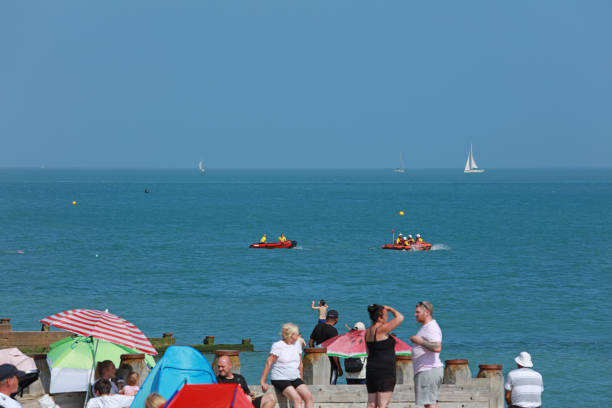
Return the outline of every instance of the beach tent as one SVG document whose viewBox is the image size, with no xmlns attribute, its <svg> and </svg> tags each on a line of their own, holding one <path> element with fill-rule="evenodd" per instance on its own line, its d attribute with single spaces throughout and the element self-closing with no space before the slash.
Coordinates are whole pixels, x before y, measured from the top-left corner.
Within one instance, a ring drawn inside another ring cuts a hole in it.
<svg viewBox="0 0 612 408">
<path fill-rule="evenodd" d="M 217 381 L 212 368 L 204 356 L 194 348 L 187 346 L 170 346 L 144 381 L 130 408 L 144 408 L 144 403 L 147 397 L 150 393 L 155 392 L 161 395 L 168 400 L 185 384 L 215 384 Z"/>
<path fill-rule="evenodd" d="M 47 362 L 51 371 L 50 388 L 50 393 L 77 392 L 85 391 L 93 378 L 94 373 L 92 367 L 100 361 L 111 360 L 118 367 L 121 361 L 121 355 L 138 353 L 138 350 L 103 340 L 93 339 L 89 337 L 77 336 L 62 339 L 50 345 L 50 350 L 47 354 Z M 153 356 L 145 354 L 145 361 L 150 368 L 156 365 Z M 94 350 L 96 350 L 94 364 Z"/>
<path fill-rule="evenodd" d="M 226 384 L 188 385 L 184 385 L 168 402 L 164 408 L 194 408 L 198 407 L 215 408 L 252 408 L 253 406 L 249 397 L 247 397 L 239 384 Z"/>
</svg>

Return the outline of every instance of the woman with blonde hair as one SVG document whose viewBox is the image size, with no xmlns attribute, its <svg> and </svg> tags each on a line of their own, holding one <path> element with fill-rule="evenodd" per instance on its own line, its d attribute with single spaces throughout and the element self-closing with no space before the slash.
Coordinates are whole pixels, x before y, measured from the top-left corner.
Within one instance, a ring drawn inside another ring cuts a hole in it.
<svg viewBox="0 0 612 408">
<path fill-rule="evenodd" d="M 166 403 L 166 399 L 164 397 L 157 393 L 152 393 L 147 396 L 147 397 L 145 401 L 145 408 L 157 408 L 161 407 Z"/>
<path fill-rule="evenodd" d="M 314 408 L 314 402 L 310 391 L 302 379 L 303 375 L 303 366 L 301 357 L 302 351 L 301 345 L 299 339 L 300 335 L 298 326 L 292 323 L 285 323 L 282 327 L 281 336 L 282 340 L 278 341 L 273 344 L 261 377 L 260 383 L 264 392 L 268 390 L 269 386 L 266 381 L 269 372 L 272 385 L 284 396 L 292 402 L 294 408 L 302 407 L 303 402 L 306 408 Z"/>
</svg>

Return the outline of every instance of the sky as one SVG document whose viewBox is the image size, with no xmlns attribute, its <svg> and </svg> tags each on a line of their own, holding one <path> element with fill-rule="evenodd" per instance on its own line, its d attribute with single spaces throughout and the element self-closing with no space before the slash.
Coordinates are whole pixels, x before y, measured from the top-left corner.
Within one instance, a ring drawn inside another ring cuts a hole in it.
<svg viewBox="0 0 612 408">
<path fill-rule="evenodd" d="M 93 167 L 190 168 L 202 159 L 207 168 L 397 168 L 401 151 L 407 168 L 463 168 L 471 142 L 478 165 L 485 168 L 612 167 L 612 3 L 608 1 L 356 1 L 352 0 L 180 1 L 32 1 L 8 0 L 0 2 L 0 167 Z"/>
</svg>

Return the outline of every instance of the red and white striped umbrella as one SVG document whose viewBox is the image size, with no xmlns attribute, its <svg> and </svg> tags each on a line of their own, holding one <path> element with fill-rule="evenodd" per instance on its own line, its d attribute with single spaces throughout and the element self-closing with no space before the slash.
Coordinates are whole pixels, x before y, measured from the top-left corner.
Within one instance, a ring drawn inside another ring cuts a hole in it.
<svg viewBox="0 0 612 408">
<path fill-rule="evenodd" d="M 128 321 L 106 311 L 102 311 L 87 309 L 74 309 L 52 315 L 45 318 L 39 322 L 50 326 L 54 326 L 83 336 L 92 337 L 104 340 L 129 347 L 155 356 L 157 352 L 148 339 L 137 327 Z"/>
</svg>

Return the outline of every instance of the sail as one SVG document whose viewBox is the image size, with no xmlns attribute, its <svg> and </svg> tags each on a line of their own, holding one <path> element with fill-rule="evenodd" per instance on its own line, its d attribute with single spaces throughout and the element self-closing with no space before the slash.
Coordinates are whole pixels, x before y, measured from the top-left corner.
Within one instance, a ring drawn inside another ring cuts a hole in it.
<svg viewBox="0 0 612 408">
<path fill-rule="evenodd" d="M 477 169 L 478 167 L 474 159 L 474 157 L 472 151 L 472 144 L 470 147 L 470 157 L 469 155 L 470 161 L 470 169 Z"/>
<path fill-rule="evenodd" d="M 400 154 L 400 169 L 404 169 L 405 165 L 404 167 L 403 155 L 401 151 Z"/>
<path fill-rule="evenodd" d="M 198 167 L 201 172 L 204 172 L 205 170 L 203 166 L 203 162 L 201 159 L 198 164 Z"/>
<path fill-rule="evenodd" d="M 468 155 L 464 170 L 466 172 L 470 170 L 470 164 L 472 156 L 470 150 L 470 153 Z"/>
</svg>

